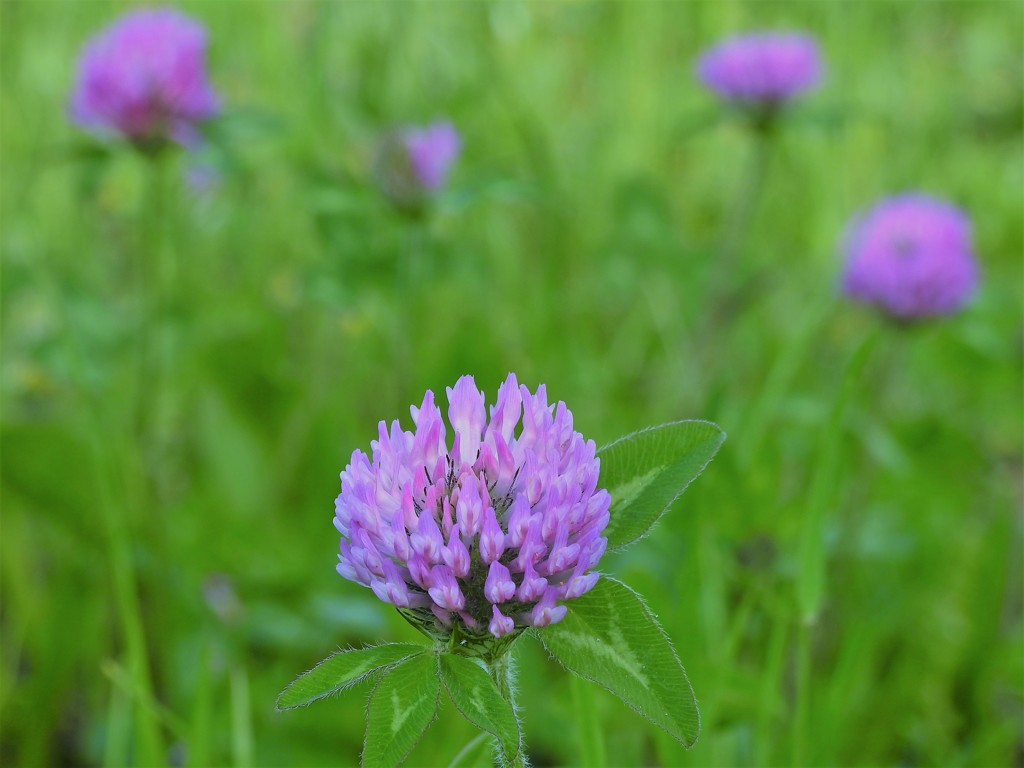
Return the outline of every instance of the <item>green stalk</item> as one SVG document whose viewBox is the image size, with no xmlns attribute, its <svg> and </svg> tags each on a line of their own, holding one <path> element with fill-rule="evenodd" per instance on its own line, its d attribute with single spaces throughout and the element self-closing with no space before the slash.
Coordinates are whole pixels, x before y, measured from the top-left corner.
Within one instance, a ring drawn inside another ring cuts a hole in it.
<svg viewBox="0 0 1024 768">
<path fill-rule="evenodd" d="M 491 660 L 487 665 L 488 671 L 500 694 L 511 705 L 518 721 L 518 710 L 515 699 L 514 676 L 514 671 L 511 651 Z M 519 752 L 510 760 L 505 757 L 500 748 L 496 747 L 496 759 L 500 768 L 529 768 L 525 753 L 525 745 L 521 742 Z"/>
<path fill-rule="evenodd" d="M 103 765 L 112 767 L 126 765 L 128 761 L 128 753 L 130 742 L 130 716 L 126 694 L 116 685 L 112 684 L 110 690 L 110 701 L 107 714 L 106 730 Z"/>
<path fill-rule="evenodd" d="M 717 269 L 720 281 L 726 281 L 736 273 L 739 252 L 743 245 L 764 186 L 768 158 L 773 134 L 768 126 L 755 131 L 753 141 L 737 194 L 724 231 L 719 249 Z"/>
<path fill-rule="evenodd" d="M 412 355 L 413 344 L 410 337 L 416 327 L 415 315 L 418 304 L 418 289 L 422 279 L 426 237 L 425 228 L 426 224 L 418 220 L 406 222 L 402 246 L 395 262 L 394 289 L 395 306 L 393 314 L 394 320 L 393 352 L 395 356 L 392 372 L 399 385 L 398 396 L 403 403 L 411 383 Z"/>
<path fill-rule="evenodd" d="M 197 660 L 197 680 L 192 708 L 190 726 L 187 738 L 188 749 L 187 754 L 187 765 L 197 768 L 211 764 L 209 726 L 213 719 L 213 695 L 211 689 L 210 660 L 210 646 L 205 639 Z"/>
<path fill-rule="evenodd" d="M 710 273 L 702 315 L 704 327 L 699 336 L 704 340 L 700 357 L 706 360 L 705 365 L 711 365 L 716 351 L 709 340 L 720 337 L 718 332 L 725 323 L 742 291 L 740 255 L 762 192 L 774 133 L 772 124 L 755 127 L 748 156 L 735 197 L 721 233 Z"/>
<path fill-rule="evenodd" d="M 230 690 L 232 730 L 231 734 L 232 752 L 234 765 L 238 768 L 248 768 L 252 763 L 252 742 L 251 705 L 247 669 L 242 665 L 233 665 L 230 672 Z"/>
<path fill-rule="evenodd" d="M 855 387 L 862 383 L 862 373 L 881 332 L 877 330 L 864 339 L 849 360 L 840 391 L 834 402 L 829 418 L 821 434 L 817 462 L 811 480 L 800 545 L 800 575 L 797 586 L 798 623 L 797 634 L 797 687 L 794 719 L 793 764 L 798 766 L 807 764 L 813 669 L 811 655 L 812 637 L 824 598 L 826 574 L 826 555 L 824 543 L 825 524 L 839 478 L 839 468 L 845 413 Z"/>
<path fill-rule="evenodd" d="M 161 495 L 163 473 L 160 451 L 165 442 L 164 428 L 167 396 L 166 378 L 171 368 L 170 330 L 168 321 L 176 276 L 175 258 L 171 240 L 173 200 L 172 175 L 175 170 L 173 159 L 165 151 L 152 156 L 147 169 L 149 186 L 141 222 L 143 227 L 138 257 L 142 263 L 143 279 L 139 294 L 144 302 L 141 333 L 140 379 L 136 405 L 138 416 L 137 427 L 145 475 L 151 478 L 157 498 Z"/>
<path fill-rule="evenodd" d="M 124 740 L 129 729 L 134 731 L 135 746 L 133 757 L 138 764 L 161 766 L 166 761 L 159 721 L 139 700 L 153 700 L 149 659 L 140 607 L 132 551 L 129 508 L 123 497 L 127 491 L 133 450 L 124 445 L 124 436 L 110 430 L 118 425 L 116 417 L 107 410 L 107 405 L 118 406 L 100 393 L 94 392 L 86 377 L 74 381 L 76 390 L 85 402 L 84 412 L 88 446 L 97 472 L 98 508 L 106 538 L 110 584 L 126 669 L 137 697 L 129 697 L 115 685 L 111 686 L 111 718 L 106 734 L 116 742 L 106 746 L 104 758 L 107 765 L 123 765 L 128 744 Z M 60 312 L 68 351 L 75 362 L 70 368 L 76 372 L 86 371 L 90 366 L 79 326 L 68 317 L 52 267 L 46 260 L 40 273 Z"/>
<path fill-rule="evenodd" d="M 607 765 L 602 732 L 593 699 L 592 691 L 585 690 L 586 683 L 574 673 L 569 676 L 573 707 L 576 719 L 581 765 L 591 768 L 603 768 Z"/>
<path fill-rule="evenodd" d="M 782 353 L 776 357 L 759 390 L 757 398 L 749 409 L 742 431 L 743 440 L 739 448 L 744 465 L 748 465 L 760 455 L 761 444 L 773 416 L 778 414 L 781 402 L 789 389 L 792 381 L 811 350 L 828 312 L 836 304 L 834 293 L 829 290 L 823 290 L 819 301 L 808 309 L 796 337 L 786 345 Z"/>
<path fill-rule="evenodd" d="M 797 629 L 796 668 L 796 697 L 794 717 L 794 727 L 792 764 L 798 768 L 807 764 L 811 671 L 811 660 L 810 643 L 813 621 L 805 618 L 800 620 Z"/>
<path fill-rule="evenodd" d="M 773 724 L 777 720 L 779 712 L 780 690 L 783 684 L 785 657 L 790 624 L 789 611 L 782 605 L 773 605 L 772 630 L 766 653 L 766 661 L 762 675 L 754 745 L 754 765 L 763 766 L 773 764 L 771 749 L 773 738 Z"/>
</svg>

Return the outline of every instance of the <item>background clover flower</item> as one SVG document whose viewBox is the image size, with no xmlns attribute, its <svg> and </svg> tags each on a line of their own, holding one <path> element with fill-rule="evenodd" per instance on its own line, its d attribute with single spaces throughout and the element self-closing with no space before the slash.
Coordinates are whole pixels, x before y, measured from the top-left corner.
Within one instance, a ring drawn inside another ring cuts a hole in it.
<svg viewBox="0 0 1024 768">
<path fill-rule="evenodd" d="M 426 199 L 435 194 L 445 185 L 451 168 L 461 149 L 461 140 L 457 130 L 450 122 L 438 122 L 424 127 L 411 127 L 396 132 L 385 138 L 378 150 L 374 171 L 379 185 L 387 197 L 399 207 L 412 208 L 420 206 Z"/>
<path fill-rule="evenodd" d="M 976 289 L 978 281 L 978 268 L 972 247 L 970 223 L 965 213 L 949 203 L 920 194 L 907 194 L 883 200 L 854 222 L 846 247 L 846 264 L 842 282 L 842 290 L 854 299 L 877 305 L 899 319 L 911 319 L 952 313 L 964 305 Z"/>
<path fill-rule="evenodd" d="M 452 124 L 447 122 L 440 122 L 421 128 L 413 128 L 406 131 L 403 140 L 412 170 L 420 183 L 426 190 L 434 191 L 443 186 L 451 166 L 458 155 L 461 145 L 460 137 Z"/>
<path fill-rule="evenodd" d="M 543 384 L 532 394 L 510 374 L 500 388 L 488 419 L 484 396 L 467 375 L 448 390 L 448 415 L 454 434 L 449 447 L 442 415 L 429 390 L 419 408 L 411 408 L 415 431 L 404 432 L 397 421 L 379 425 L 379 438 L 371 443 L 372 458 L 357 449 L 341 476 L 341 492 L 336 501 L 335 525 L 341 534 L 338 573 L 372 589 L 378 597 L 444 634 L 459 623 L 469 634 L 503 636 L 524 625 L 541 627 L 561 621 L 567 609 L 560 602 L 582 596 L 596 584 L 599 575 L 593 571 L 608 544 L 602 534 L 609 519 L 610 494 L 597 487 L 599 468 L 595 445 L 573 430 L 572 416 L 563 402 L 549 406 Z"/>
<path fill-rule="evenodd" d="M 758 32 L 730 38 L 707 50 L 700 58 L 697 65 L 698 76 L 706 86 L 727 100 L 754 106 L 773 106 L 789 101 L 817 84 L 822 76 L 822 65 L 817 43 L 811 36 L 794 33 Z"/>
<path fill-rule="evenodd" d="M 147 9 L 128 13 L 87 42 L 78 63 L 76 81 L 70 102 L 71 117 L 80 125 L 104 133 L 119 134 L 138 143 L 156 143 L 169 139 L 188 145 L 196 140 L 198 124 L 218 112 L 219 100 L 206 76 L 206 32 L 202 25 L 177 11 L 166 9 Z"/>
</svg>

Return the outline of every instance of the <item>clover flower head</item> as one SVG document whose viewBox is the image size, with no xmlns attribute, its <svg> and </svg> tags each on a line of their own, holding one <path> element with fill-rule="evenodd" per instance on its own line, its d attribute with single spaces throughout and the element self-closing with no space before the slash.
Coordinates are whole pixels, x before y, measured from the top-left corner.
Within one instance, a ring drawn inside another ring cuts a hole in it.
<svg viewBox="0 0 1024 768">
<path fill-rule="evenodd" d="M 845 270 L 842 279 L 842 290 L 852 298 L 878 306 L 901 321 L 953 313 L 965 305 L 978 286 L 978 268 L 972 247 L 970 222 L 965 213 L 949 203 L 921 194 L 905 194 L 881 201 L 854 222 L 847 237 Z"/>
<path fill-rule="evenodd" d="M 411 409 L 414 431 L 403 431 L 397 421 L 379 424 L 379 438 L 371 443 L 371 457 L 356 449 L 341 476 L 341 493 L 336 499 L 334 523 L 341 535 L 338 571 L 343 577 L 371 588 L 377 597 L 402 609 L 402 613 L 443 636 L 457 627 L 470 635 L 501 637 L 526 626 L 542 627 L 560 621 L 567 612 L 563 602 L 581 596 L 593 587 L 599 576 L 594 570 L 608 543 L 602 534 L 609 519 L 610 494 L 598 486 L 599 464 L 595 444 L 574 431 L 572 415 L 563 402 L 549 406 L 543 384 L 533 394 L 511 374 L 499 388 L 495 404 L 485 409 L 485 397 L 468 375 L 447 390 L 449 421 L 454 434 L 450 444 L 446 441 L 446 427 L 431 391 L 427 391 L 420 407 Z"/>
<path fill-rule="evenodd" d="M 202 25 L 177 11 L 168 9 L 145 9 L 128 13 L 87 42 L 79 59 L 75 84 L 70 101 L 70 115 L 81 126 L 102 133 L 120 135 L 138 144 L 157 145 L 169 139 L 184 144 L 195 144 L 200 122 L 213 116 L 219 110 L 219 99 L 206 77 L 206 32 Z"/>
<path fill-rule="evenodd" d="M 412 170 L 420 183 L 426 190 L 434 191 L 440 188 L 446 180 L 451 166 L 458 155 L 461 147 L 461 142 L 458 132 L 450 122 L 440 122 L 421 128 L 411 128 L 404 133 L 403 140 Z"/>
<path fill-rule="evenodd" d="M 729 38 L 703 53 L 697 64 L 697 74 L 706 86 L 727 100 L 750 106 L 776 106 L 789 101 L 816 85 L 820 80 L 823 68 L 817 43 L 812 37 L 803 34 L 776 32 L 757 32 Z"/>
<path fill-rule="evenodd" d="M 400 209 L 419 210 L 430 197 L 437 194 L 445 184 L 452 166 L 461 149 L 461 140 L 458 131 L 450 122 L 439 122 L 423 127 L 410 127 L 398 130 L 385 137 L 378 148 L 374 166 L 374 172 L 379 186 L 386 196 Z"/>
</svg>

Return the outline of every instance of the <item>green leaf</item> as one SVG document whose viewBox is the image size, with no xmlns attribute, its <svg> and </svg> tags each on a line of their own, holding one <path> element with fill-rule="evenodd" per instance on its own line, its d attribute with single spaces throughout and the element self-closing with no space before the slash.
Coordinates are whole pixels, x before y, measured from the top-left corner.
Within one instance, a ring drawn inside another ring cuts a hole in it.
<svg viewBox="0 0 1024 768">
<path fill-rule="evenodd" d="M 702 471 L 718 450 L 725 438 L 725 433 L 716 425 L 708 421 L 690 420 L 656 426 L 625 436 L 597 451 L 601 462 L 601 483 L 612 496 L 610 520 L 604 532 L 610 550 L 622 548 L 642 537 Z"/>
<path fill-rule="evenodd" d="M 669 640 L 639 595 L 622 583 L 603 575 L 595 587 L 583 596 L 568 602 L 568 612 L 562 622 L 534 632 L 551 655 L 568 670 L 600 685 L 616 695 L 636 711 L 662 728 L 687 747 L 692 746 L 699 733 L 699 715 L 693 692 L 684 670 Z"/>
<path fill-rule="evenodd" d="M 422 653 L 427 649 L 420 645 L 395 643 L 341 651 L 325 659 L 312 669 L 301 675 L 281 692 L 275 705 L 279 711 L 307 705 L 314 701 L 350 687 L 381 668 L 392 666 L 412 656 Z"/>
<path fill-rule="evenodd" d="M 507 761 L 510 765 L 521 749 L 521 737 L 518 723 L 511 703 L 504 699 L 488 673 L 480 663 L 466 657 L 453 654 L 443 654 L 440 658 L 441 678 L 455 706 L 469 722 L 497 738 Z"/>
<path fill-rule="evenodd" d="M 400 764 L 410 752 L 435 717 L 440 689 L 438 658 L 435 653 L 425 653 L 402 662 L 386 673 L 371 695 L 368 711 L 366 736 L 362 758 L 363 768 L 391 768 Z"/>
</svg>

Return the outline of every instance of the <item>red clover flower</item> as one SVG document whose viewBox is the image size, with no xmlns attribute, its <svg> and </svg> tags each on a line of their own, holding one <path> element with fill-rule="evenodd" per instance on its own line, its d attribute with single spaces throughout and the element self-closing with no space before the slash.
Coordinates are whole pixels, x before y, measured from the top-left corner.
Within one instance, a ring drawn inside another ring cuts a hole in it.
<svg viewBox="0 0 1024 768">
<path fill-rule="evenodd" d="M 79 125 L 103 133 L 120 135 L 140 145 L 158 145 L 169 139 L 184 144 L 196 143 L 198 123 L 215 115 L 219 108 L 219 99 L 206 77 L 206 32 L 201 24 L 172 9 L 145 9 L 128 13 L 87 42 L 78 63 L 76 81 L 70 101 L 70 114 Z"/>
<path fill-rule="evenodd" d="M 972 247 L 970 222 L 965 213 L 949 203 L 921 194 L 905 194 L 881 201 L 854 222 L 846 246 L 846 263 L 841 289 L 852 298 L 876 305 L 898 319 L 905 320 L 949 314 L 961 308 L 976 290 L 978 279 L 978 267 Z"/>
<path fill-rule="evenodd" d="M 415 431 L 402 431 L 398 421 L 379 424 L 379 438 L 371 443 L 372 458 L 357 449 L 341 476 L 341 492 L 336 501 L 335 525 L 341 534 L 338 573 L 371 589 L 380 599 L 402 609 L 403 615 L 432 634 L 448 635 L 457 624 L 465 634 L 501 637 L 525 626 L 543 627 L 561 621 L 567 609 L 561 602 L 581 596 L 595 585 L 599 574 L 593 571 L 608 544 L 602 533 L 609 520 L 610 494 L 597 487 L 599 468 L 595 444 L 573 430 L 572 415 L 563 402 L 549 406 L 543 384 L 533 394 L 511 374 L 500 387 L 488 420 L 484 396 L 468 375 L 447 390 L 448 416 L 454 435 L 450 447 L 446 441 L 446 428 L 431 391 L 427 391 L 420 408 L 411 407 Z"/>
<path fill-rule="evenodd" d="M 374 162 L 373 172 L 378 185 L 387 198 L 400 209 L 417 212 L 444 187 L 451 169 L 461 150 L 461 138 L 455 127 L 449 122 L 438 122 L 422 127 L 409 127 L 398 130 L 386 136 L 379 145 Z"/>
<path fill-rule="evenodd" d="M 774 32 L 758 32 L 730 38 L 707 50 L 700 58 L 697 65 L 697 73 L 706 86 L 727 100 L 751 107 L 773 107 L 789 101 L 816 85 L 820 81 L 823 69 L 817 43 L 812 37 L 802 34 Z"/>
</svg>

